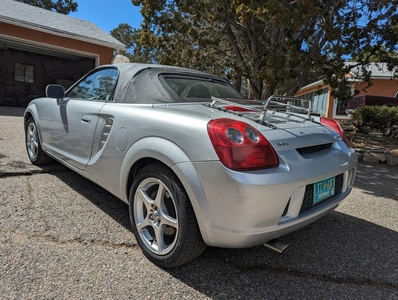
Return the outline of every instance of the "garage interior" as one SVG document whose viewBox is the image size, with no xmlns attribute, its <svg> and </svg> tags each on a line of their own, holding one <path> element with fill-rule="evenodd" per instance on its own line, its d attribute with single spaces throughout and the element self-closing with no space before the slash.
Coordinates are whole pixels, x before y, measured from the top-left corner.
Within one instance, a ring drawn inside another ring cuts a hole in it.
<svg viewBox="0 0 398 300">
<path fill-rule="evenodd" d="M 9 41 L 0 40 L 0 106 L 11 106 L 26 107 L 30 101 L 38 97 L 45 96 L 45 89 L 48 84 L 61 84 L 67 89 L 76 81 L 96 66 L 96 57 L 85 57 L 72 52 L 62 51 L 55 49 L 40 47 L 36 45 L 24 45 L 20 43 Z"/>
</svg>

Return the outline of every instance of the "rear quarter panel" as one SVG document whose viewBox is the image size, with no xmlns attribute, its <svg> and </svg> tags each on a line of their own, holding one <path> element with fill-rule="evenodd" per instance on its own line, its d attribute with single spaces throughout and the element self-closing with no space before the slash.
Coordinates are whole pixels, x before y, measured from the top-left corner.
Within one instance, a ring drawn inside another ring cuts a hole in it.
<svg viewBox="0 0 398 300">
<path fill-rule="evenodd" d="M 176 112 L 165 107 L 155 107 L 150 105 L 107 103 L 100 112 L 100 119 L 112 119 L 113 123 L 108 139 L 103 147 L 100 138 L 104 131 L 103 122 L 99 121 L 97 126 L 91 158 L 85 172 L 88 177 L 124 201 L 128 201 L 126 193 L 128 175 L 133 164 L 143 158 L 152 158 L 160 161 L 170 167 L 179 163 L 219 160 L 210 142 L 207 132 L 207 124 L 211 117 L 200 113 Z"/>
</svg>

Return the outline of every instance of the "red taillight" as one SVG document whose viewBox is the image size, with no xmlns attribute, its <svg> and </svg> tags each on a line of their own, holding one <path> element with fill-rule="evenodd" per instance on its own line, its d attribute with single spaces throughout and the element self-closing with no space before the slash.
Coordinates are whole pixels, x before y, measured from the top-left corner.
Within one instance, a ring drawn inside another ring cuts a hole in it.
<svg viewBox="0 0 398 300">
<path fill-rule="evenodd" d="M 234 170 L 253 170 L 277 167 L 279 164 L 278 158 L 274 149 L 265 137 L 256 129 L 245 122 L 223 118 L 213 120 L 208 123 L 208 134 L 215 150 L 221 162 L 228 168 Z"/>
<path fill-rule="evenodd" d="M 321 123 L 327 126 L 339 134 L 342 138 L 342 139 L 349 148 L 349 142 L 343 130 L 340 125 L 336 120 L 324 117 L 321 117 L 320 119 Z"/>
</svg>

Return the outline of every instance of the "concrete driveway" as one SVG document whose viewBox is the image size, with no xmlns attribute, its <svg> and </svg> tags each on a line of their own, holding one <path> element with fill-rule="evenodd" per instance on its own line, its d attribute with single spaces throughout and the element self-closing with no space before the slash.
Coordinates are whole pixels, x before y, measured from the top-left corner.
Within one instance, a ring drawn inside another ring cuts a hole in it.
<svg viewBox="0 0 398 300">
<path fill-rule="evenodd" d="M 230 249 L 208 248 L 204 254 L 193 262 L 172 270 L 164 270 L 153 265 L 145 258 L 137 245 L 129 225 L 127 206 L 106 191 L 57 163 L 41 168 L 30 165 L 24 145 L 23 109 L 0 107 L 0 294 L 2 299 L 166 299 L 398 299 L 398 169 L 379 164 L 375 165 L 360 165 L 355 189 L 348 199 L 334 212 L 306 228 L 284 237 L 292 245 L 282 256 L 262 247 L 234 250 Z"/>
</svg>

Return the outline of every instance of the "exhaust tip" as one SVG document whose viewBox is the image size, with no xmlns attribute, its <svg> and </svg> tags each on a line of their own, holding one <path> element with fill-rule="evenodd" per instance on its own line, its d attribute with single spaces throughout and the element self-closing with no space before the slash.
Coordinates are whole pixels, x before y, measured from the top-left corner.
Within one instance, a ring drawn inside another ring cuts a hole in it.
<svg viewBox="0 0 398 300">
<path fill-rule="evenodd" d="M 263 244 L 265 247 L 270 249 L 280 254 L 281 254 L 292 244 L 290 244 L 278 238 L 268 241 L 268 242 Z"/>
</svg>

